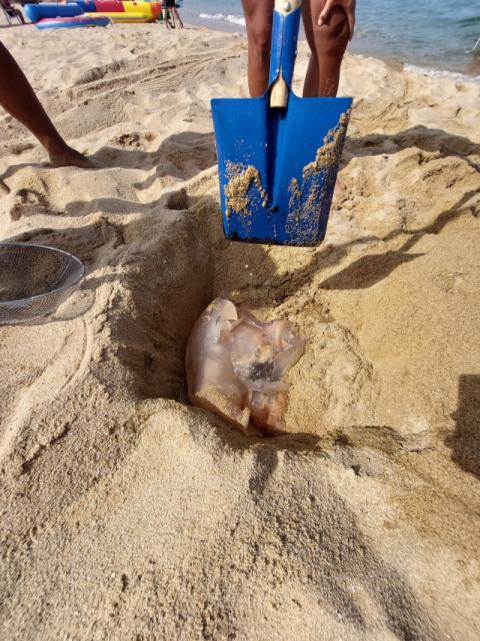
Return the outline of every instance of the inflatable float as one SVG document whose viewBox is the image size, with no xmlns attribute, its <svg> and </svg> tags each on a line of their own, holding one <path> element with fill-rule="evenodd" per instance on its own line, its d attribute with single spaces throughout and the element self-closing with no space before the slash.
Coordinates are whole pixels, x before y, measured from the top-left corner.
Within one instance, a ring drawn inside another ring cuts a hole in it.
<svg viewBox="0 0 480 641">
<path fill-rule="evenodd" d="M 104 27 L 112 23 L 111 19 L 107 16 L 97 15 L 95 17 L 91 17 L 84 15 L 78 15 L 80 16 L 68 17 L 46 18 L 39 21 L 34 25 L 39 29 L 54 28 L 66 28 L 89 27 L 101 26 Z"/>
<path fill-rule="evenodd" d="M 151 15 L 143 13 L 119 13 L 109 12 L 105 14 L 102 14 L 106 16 L 115 23 L 131 23 L 136 22 L 141 23 L 152 22 Z M 101 14 L 93 13 L 86 13 L 85 15 L 92 18 Z"/>
<path fill-rule="evenodd" d="M 98 13 L 111 18 L 113 22 L 152 22 L 158 19 L 161 14 L 161 2 L 135 1 L 103 0 L 72 0 L 67 0 L 67 6 L 77 5 L 85 14 L 92 17 Z"/>
<path fill-rule="evenodd" d="M 102 26 L 104 27 L 111 23 L 110 18 L 104 15 L 96 14 L 94 18 L 85 15 L 79 6 L 75 4 L 68 5 L 46 4 L 37 5 L 31 4 L 25 4 L 24 9 L 25 13 L 29 20 L 34 23 L 38 29 L 57 28 L 72 28 Z"/>
</svg>

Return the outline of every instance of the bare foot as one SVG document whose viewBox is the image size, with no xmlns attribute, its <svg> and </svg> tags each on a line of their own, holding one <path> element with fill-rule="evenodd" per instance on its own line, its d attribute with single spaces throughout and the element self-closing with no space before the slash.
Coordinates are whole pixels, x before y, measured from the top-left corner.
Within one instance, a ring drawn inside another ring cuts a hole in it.
<svg viewBox="0 0 480 641">
<path fill-rule="evenodd" d="M 88 169 L 95 169 L 99 166 L 77 151 L 67 146 L 60 151 L 49 151 L 50 164 L 54 167 L 73 166 Z"/>
</svg>

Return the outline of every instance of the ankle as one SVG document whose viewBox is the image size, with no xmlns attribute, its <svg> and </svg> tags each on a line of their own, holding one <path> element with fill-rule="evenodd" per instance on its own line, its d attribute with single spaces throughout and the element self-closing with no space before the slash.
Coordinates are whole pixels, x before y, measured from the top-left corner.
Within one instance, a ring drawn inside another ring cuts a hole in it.
<svg viewBox="0 0 480 641">
<path fill-rule="evenodd" d="M 44 147 L 47 152 L 49 156 L 56 156 L 63 155 L 69 152 L 70 148 L 63 139 L 59 136 L 46 136 L 38 139 Z"/>
</svg>

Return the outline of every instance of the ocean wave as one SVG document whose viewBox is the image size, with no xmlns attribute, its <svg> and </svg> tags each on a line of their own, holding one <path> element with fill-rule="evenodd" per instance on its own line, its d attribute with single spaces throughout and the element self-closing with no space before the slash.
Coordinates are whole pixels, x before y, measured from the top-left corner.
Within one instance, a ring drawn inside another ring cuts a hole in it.
<svg viewBox="0 0 480 641">
<path fill-rule="evenodd" d="M 474 16 L 467 18 L 456 21 L 456 24 L 459 25 L 466 26 L 475 25 L 479 23 L 480 23 L 480 16 Z"/>
<path fill-rule="evenodd" d="M 221 21 L 225 21 L 230 22 L 234 24 L 245 26 L 246 24 L 244 16 L 230 15 L 226 15 L 221 13 L 211 14 L 201 13 L 198 17 L 211 20 Z"/>
<path fill-rule="evenodd" d="M 410 64 L 405 64 L 403 69 L 405 73 L 415 73 L 435 78 L 442 78 L 449 79 L 464 83 L 466 82 L 480 84 L 480 76 L 469 76 L 465 74 L 437 69 L 425 68 Z"/>
</svg>

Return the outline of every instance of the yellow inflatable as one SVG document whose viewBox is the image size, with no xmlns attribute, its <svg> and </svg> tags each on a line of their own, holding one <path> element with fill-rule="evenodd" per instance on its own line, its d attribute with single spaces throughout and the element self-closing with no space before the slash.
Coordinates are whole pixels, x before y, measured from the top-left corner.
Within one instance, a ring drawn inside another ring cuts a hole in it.
<svg viewBox="0 0 480 641">
<path fill-rule="evenodd" d="M 133 14 L 140 13 L 144 13 L 150 16 L 151 21 L 157 20 L 161 14 L 161 3 L 149 2 L 141 2 L 127 1 L 122 3 L 124 7 L 125 13 Z"/>
<path fill-rule="evenodd" d="M 99 14 L 110 17 L 115 22 L 152 22 L 158 19 L 162 13 L 160 2 L 130 1 L 123 2 L 116 0 L 76 0 L 76 4 L 82 9 L 87 16 L 95 16 L 95 14 Z"/>
<path fill-rule="evenodd" d="M 114 23 L 127 23 L 135 22 L 142 23 L 151 22 L 152 18 L 151 14 L 143 13 L 131 13 L 127 12 L 123 13 L 107 12 L 102 12 L 102 14 L 90 13 L 84 14 L 87 16 L 94 17 L 98 15 L 108 16 Z"/>
</svg>

